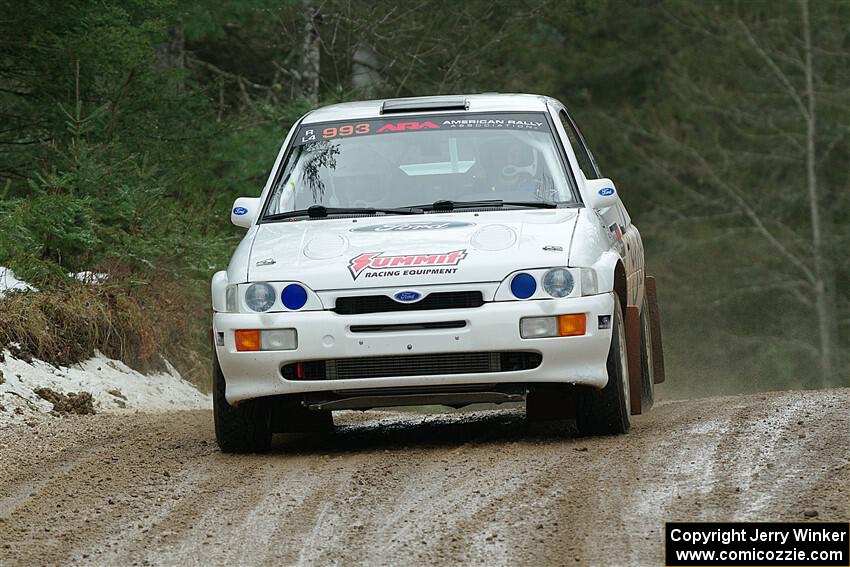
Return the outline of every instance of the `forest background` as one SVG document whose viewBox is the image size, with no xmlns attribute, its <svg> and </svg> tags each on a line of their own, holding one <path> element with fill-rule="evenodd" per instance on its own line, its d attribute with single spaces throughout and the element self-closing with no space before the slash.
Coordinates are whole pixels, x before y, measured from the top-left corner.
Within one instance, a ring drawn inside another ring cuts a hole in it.
<svg viewBox="0 0 850 567">
<path fill-rule="evenodd" d="M 847 0 L 689 1 L 667 0 L 555 0 L 551 1 L 165 0 L 0 0 L 0 263 L 41 290 L 37 293 L 13 293 L 0 300 L 0 345 L 56 363 L 75 363 L 98 349 L 143 370 L 161 366 L 163 356 L 199 385 L 209 382 L 209 277 L 225 265 L 243 232 L 229 224 L 229 208 L 235 196 L 258 196 L 289 127 L 301 114 L 318 105 L 358 99 L 490 91 L 543 93 L 563 100 L 580 125 L 605 176 L 614 179 L 644 238 L 650 272 L 658 276 L 669 381 L 665 397 L 850 385 L 850 4 Z M 68 276 L 82 272 L 109 273 L 108 281 L 96 284 Z"/>
</svg>

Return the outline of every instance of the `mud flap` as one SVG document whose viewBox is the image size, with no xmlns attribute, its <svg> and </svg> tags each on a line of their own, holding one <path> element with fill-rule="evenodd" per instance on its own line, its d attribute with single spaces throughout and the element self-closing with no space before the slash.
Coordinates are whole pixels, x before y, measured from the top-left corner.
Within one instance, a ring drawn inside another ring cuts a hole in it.
<svg viewBox="0 0 850 567">
<path fill-rule="evenodd" d="M 652 345 L 653 373 L 654 383 L 661 383 L 665 381 L 665 374 L 662 341 L 662 333 L 660 317 L 660 313 L 657 300 L 656 278 L 648 275 L 645 279 L 645 285 L 647 304 L 649 309 L 650 323 L 650 329 L 652 336 Z"/>
<path fill-rule="evenodd" d="M 626 309 L 625 327 L 630 395 L 631 415 L 641 415 L 642 393 L 641 368 L 641 343 L 640 339 L 641 331 L 640 312 L 638 307 L 629 305 Z"/>
</svg>

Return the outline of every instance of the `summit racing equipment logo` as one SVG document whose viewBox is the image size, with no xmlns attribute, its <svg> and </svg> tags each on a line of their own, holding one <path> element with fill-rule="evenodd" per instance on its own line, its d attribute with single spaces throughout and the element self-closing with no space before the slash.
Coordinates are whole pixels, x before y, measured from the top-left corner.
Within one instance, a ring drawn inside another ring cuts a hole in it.
<svg viewBox="0 0 850 567">
<path fill-rule="evenodd" d="M 357 279 L 363 272 L 367 278 L 376 277 L 410 276 L 444 274 L 454 274 L 457 270 L 456 266 L 468 255 L 466 249 L 435 254 L 397 255 L 383 255 L 383 252 L 363 253 L 351 259 L 348 267 L 353 279 Z"/>
</svg>

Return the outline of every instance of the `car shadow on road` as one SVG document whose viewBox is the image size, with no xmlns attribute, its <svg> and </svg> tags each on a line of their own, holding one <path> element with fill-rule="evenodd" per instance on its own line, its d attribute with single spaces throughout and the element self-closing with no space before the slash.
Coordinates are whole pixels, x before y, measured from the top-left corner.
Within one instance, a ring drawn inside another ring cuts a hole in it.
<svg viewBox="0 0 850 567">
<path fill-rule="evenodd" d="M 579 435 L 573 421 L 553 422 L 528 422 L 522 410 L 511 409 L 437 414 L 397 413 L 377 413 L 372 417 L 367 413 L 353 417 L 345 416 L 340 419 L 335 418 L 337 425 L 332 432 L 317 434 L 292 434 L 276 435 L 272 449 L 272 453 L 291 454 L 340 454 L 373 450 L 399 450 L 462 446 L 466 444 L 501 444 L 512 441 L 519 441 L 544 443 L 570 441 L 579 442 L 583 439 Z"/>
</svg>

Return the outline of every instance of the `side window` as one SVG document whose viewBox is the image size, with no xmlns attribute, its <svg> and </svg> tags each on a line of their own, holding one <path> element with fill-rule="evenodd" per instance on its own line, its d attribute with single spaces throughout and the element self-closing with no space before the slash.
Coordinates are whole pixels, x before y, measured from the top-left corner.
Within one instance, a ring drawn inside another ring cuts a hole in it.
<svg viewBox="0 0 850 567">
<path fill-rule="evenodd" d="M 565 111 L 560 110 L 559 117 L 563 127 L 575 152 L 579 166 L 587 179 L 596 179 L 600 177 L 599 173 L 592 157 L 588 151 L 578 131 L 571 120 L 568 117 Z"/>
</svg>

